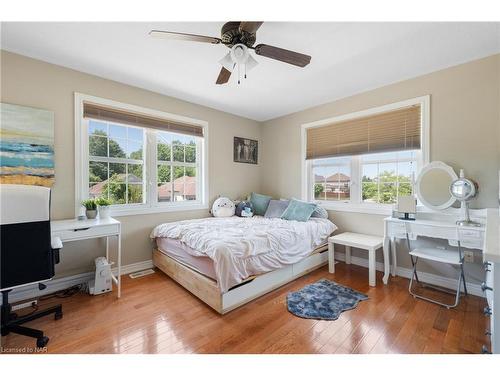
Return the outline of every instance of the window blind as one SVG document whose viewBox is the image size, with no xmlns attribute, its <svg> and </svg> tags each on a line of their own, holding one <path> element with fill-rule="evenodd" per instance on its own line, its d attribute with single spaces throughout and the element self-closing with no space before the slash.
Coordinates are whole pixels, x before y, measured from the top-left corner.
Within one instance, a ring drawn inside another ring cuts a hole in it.
<svg viewBox="0 0 500 375">
<path fill-rule="evenodd" d="M 102 106 L 92 103 L 83 102 L 83 114 L 84 118 L 105 121 L 117 122 L 118 123 L 130 125 L 150 128 L 177 133 L 199 137 L 203 137 L 203 127 L 198 125 L 178 122 L 156 117 L 126 111 L 115 108 Z"/>
<path fill-rule="evenodd" d="M 307 129 L 306 159 L 314 159 L 371 153 L 420 149 L 421 141 L 421 105 L 414 105 L 388 112 L 367 116 Z"/>
</svg>

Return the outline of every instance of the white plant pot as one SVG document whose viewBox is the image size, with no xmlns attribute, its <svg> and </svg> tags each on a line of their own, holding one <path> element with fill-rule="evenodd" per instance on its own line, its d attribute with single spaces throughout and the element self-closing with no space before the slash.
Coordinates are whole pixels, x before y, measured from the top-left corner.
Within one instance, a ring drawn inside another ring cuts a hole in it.
<svg viewBox="0 0 500 375">
<path fill-rule="evenodd" d="M 98 206 L 99 218 L 102 219 L 109 218 L 110 216 L 110 206 Z"/>
</svg>

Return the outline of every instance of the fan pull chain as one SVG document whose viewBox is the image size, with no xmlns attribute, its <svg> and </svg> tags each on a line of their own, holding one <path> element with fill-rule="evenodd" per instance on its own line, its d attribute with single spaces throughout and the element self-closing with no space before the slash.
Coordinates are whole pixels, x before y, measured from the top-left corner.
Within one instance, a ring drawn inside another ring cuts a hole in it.
<svg viewBox="0 0 500 375">
<path fill-rule="evenodd" d="M 240 65 L 238 62 L 238 84 L 240 84 Z"/>
<path fill-rule="evenodd" d="M 245 64 L 244 71 L 244 77 L 246 80 L 247 76 L 246 70 L 247 64 Z"/>
</svg>

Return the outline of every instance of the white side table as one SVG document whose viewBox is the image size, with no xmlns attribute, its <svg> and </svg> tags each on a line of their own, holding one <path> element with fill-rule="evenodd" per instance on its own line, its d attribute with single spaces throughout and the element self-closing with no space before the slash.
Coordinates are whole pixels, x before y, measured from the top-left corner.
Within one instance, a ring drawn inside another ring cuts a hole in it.
<svg viewBox="0 0 500 375">
<path fill-rule="evenodd" d="M 375 260 L 376 250 L 383 248 L 384 254 L 384 276 L 383 280 L 384 284 L 387 284 L 389 273 L 389 264 L 388 249 L 383 247 L 383 238 L 375 236 L 349 232 L 346 232 L 341 234 L 329 237 L 328 241 L 329 255 L 329 272 L 334 274 L 335 270 L 334 249 L 334 244 L 340 244 L 345 246 L 345 264 L 351 264 L 351 247 L 367 250 L 369 257 L 369 286 L 376 286 L 376 279 L 375 275 L 376 271 L 376 262 Z"/>
</svg>

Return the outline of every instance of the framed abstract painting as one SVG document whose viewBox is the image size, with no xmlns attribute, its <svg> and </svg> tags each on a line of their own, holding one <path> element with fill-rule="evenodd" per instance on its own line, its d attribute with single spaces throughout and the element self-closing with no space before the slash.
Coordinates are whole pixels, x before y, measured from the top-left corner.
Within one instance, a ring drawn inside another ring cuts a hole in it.
<svg viewBox="0 0 500 375">
<path fill-rule="evenodd" d="M 49 187 L 53 185 L 55 176 L 54 171 L 54 113 L 50 111 L 17 105 L 0 103 L 0 184 L 9 184 L 38 185 Z"/>
</svg>

